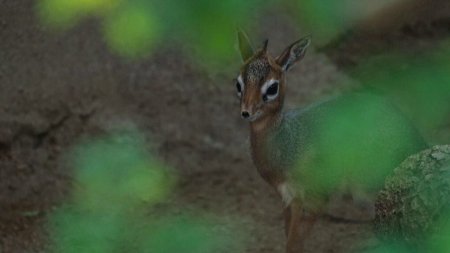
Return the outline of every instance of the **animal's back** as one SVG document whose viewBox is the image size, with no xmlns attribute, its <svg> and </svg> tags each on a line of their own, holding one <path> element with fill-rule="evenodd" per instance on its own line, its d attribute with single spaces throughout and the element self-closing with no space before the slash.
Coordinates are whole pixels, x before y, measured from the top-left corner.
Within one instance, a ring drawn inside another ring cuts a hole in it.
<svg viewBox="0 0 450 253">
<path fill-rule="evenodd" d="M 272 167 L 280 169 L 291 178 L 295 179 L 303 189 L 319 192 L 326 194 L 344 181 L 350 182 L 371 189 L 380 187 L 386 175 L 407 156 L 428 146 L 409 120 L 404 117 L 394 106 L 381 96 L 365 93 L 353 93 L 325 101 L 302 109 L 298 109 L 285 112 L 279 125 L 272 133 L 268 141 L 268 147 L 271 158 Z"/>
</svg>

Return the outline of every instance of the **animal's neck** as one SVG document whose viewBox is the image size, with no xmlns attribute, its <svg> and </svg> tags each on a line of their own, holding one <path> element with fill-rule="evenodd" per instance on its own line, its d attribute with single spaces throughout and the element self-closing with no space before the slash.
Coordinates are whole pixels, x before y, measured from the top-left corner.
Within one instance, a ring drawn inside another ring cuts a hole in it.
<svg viewBox="0 0 450 253">
<path fill-rule="evenodd" d="M 270 115 L 266 115 L 265 117 L 258 120 L 250 123 L 250 138 L 253 151 L 254 152 L 258 150 L 265 145 L 264 143 L 267 138 L 267 135 L 279 126 L 281 120 L 282 114 L 281 110 L 276 113 Z"/>
<path fill-rule="evenodd" d="M 279 125 L 281 118 L 281 110 L 271 115 L 267 115 L 257 121 L 253 122 L 250 123 L 250 127 L 251 135 L 256 135 L 256 136 L 260 135 L 264 135 L 266 134 Z"/>
<path fill-rule="evenodd" d="M 275 187 L 282 181 L 283 175 L 277 173 L 270 166 L 269 156 L 267 148 L 267 141 L 270 133 L 272 132 L 280 125 L 282 116 L 281 111 L 275 114 L 265 117 L 257 121 L 250 124 L 250 131 L 251 151 L 253 160 L 256 166 L 258 171 L 263 178 L 270 184 Z"/>
</svg>

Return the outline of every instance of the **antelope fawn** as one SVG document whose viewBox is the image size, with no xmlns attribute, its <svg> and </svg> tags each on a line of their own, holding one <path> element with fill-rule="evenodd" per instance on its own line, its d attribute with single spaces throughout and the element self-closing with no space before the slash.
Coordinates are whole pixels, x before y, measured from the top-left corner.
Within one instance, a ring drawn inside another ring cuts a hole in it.
<svg viewBox="0 0 450 253">
<path fill-rule="evenodd" d="M 260 50 L 254 51 L 247 37 L 242 31 L 238 31 L 239 49 L 244 62 L 236 81 L 237 94 L 240 99 L 241 117 L 249 121 L 250 131 L 251 155 L 258 172 L 266 182 L 273 186 L 280 196 L 284 205 L 285 232 L 287 236 L 286 253 L 303 252 L 304 240 L 312 228 L 315 221 L 323 212 L 329 196 L 340 187 L 344 185 L 352 190 L 373 190 L 382 185 L 384 177 L 400 162 L 410 154 L 426 146 L 419 134 L 397 110 L 384 99 L 370 94 L 350 94 L 315 104 L 306 108 L 283 111 L 283 104 L 286 91 L 286 72 L 305 56 L 306 50 L 310 43 L 310 38 L 303 38 L 289 45 L 278 57 L 274 58 L 267 51 L 267 39 Z M 351 156 L 329 153 L 327 147 L 345 148 L 350 147 Z M 354 119 L 359 119 L 355 124 L 364 124 L 358 128 L 367 130 L 360 131 L 348 130 L 345 124 Z M 335 126 L 337 132 L 329 135 L 330 124 Z M 351 115 L 350 118 L 332 118 L 341 114 Z M 320 181 L 325 177 L 331 178 L 328 174 L 335 173 L 332 180 Z M 361 167 L 360 171 L 348 168 L 344 166 Z M 372 179 L 378 179 L 377 184 L 370 183 Z M 307 217 L 305 210 L 309 213 Z"/>
</svg>

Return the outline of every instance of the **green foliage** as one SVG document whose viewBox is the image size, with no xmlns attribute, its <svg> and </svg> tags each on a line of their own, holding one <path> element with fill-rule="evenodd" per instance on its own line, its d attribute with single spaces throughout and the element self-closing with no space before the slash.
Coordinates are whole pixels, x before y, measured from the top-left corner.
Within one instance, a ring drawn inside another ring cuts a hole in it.
<svg viewBox="0 0 450 253">
<path fill-rule="evenodd" d="M 142 252 L 160 253 L 173 252 L 196 253 L 202 253 L 215 252 L 219 249 L 218 245 L 223 244 L 223 241 L 219 239 L 216 235 L 211 234 L 208 229 L 211 225 L 197 218 L 186 216 L 188 217 L 175 218 L 163 220 L 156 223 L 151 226 L 151 231 L 149 231 L 147 240 L 143 241 L 141 245 Z"/>
<path fill-rule="evenodd" d="M 450 239 L 449 241 L 450 235 L 450 210 L 447 210 L 447 213 L 443 215 L 442 219 L 438 220 L 438 224 L 441 224 L 442 229 L 437 233 L 432 236 L 432 241 L 431 239 L 428 243 L 430 251 L 430 252 L 441 253 L 445 253 L 450 251 Z"/>
<path fill-rule="evenodd" d="M 374 87 L 383 91 L 387 95 L 422 128 L 431 133 L 437 127 L 447 123 L 450 112 L 450 75 L 447 73 L 450 68 L 450 59 L 447 57 L 450 53 L 450 45 L 448 42 L 443 44 L 435 50 L 415 55 L 387 55 L 371 58 L 368 63 L 358 67 L 353 70 L 355 75 L 361 79 L 363 84 L 370 87 Z"/>
<path fill-rule="evenodd" d="M 449 238 L 450 234 L 450 207 L 447 212 L 443 216 L 437 223 L 440 224 L 442 229 L 437 233 L 433 234 L 428 242 L 428 244 L 429 252 L 440 253 L 445 253 L 450 252 L 450 242 Z"/>
<path fill-rule="evenodd" d="M 412 252 L 405 247 L 400 245 L 390 244 L 386 244 L 384 245 L 380 245 L 382 246 L 369 250 L 363 252 L 365 253 L 410 253 Z"/>
<path fill-rule="evenodd" d="M 52 235 L 55 245 L 54 252 L 65 253 L 91 252 L 96 253 L 116 252 L 122 243 L 120 240 L 125 228 L 124 224 L 125 216 L 112 212 L 101 212 L 82 210 L 75 206 L 60 208 L 52 217 L 51 221 L 52 227 Z"/>
<path fill-rule="evenodd" d="M 54 244 L 54 252 L 63 253 L 88 252 L 99 253 L 126 252 L 137 252 L 166 253 L 170 252 L 203 253 L 213 252 L 230 243 L 217 234 L 211 232 L 212 223 L 207 218 L 184 214 L 178 217 L 151 215 L 148 212 L 149 207 L 161 201 L 167 197 L 174 180 L 168 169 L 148 154 L 142 141 L 144 137 L 136 133 L 114 134 L 110 136 L 81 144 L 73 153 L 72 157 L 76 166 L 74 188 L 71 200 L 65 205 L 57 209 L 50 217 L 50 229 Z"/>
<path fill-rule="evenodd" d="M 183 48 L 187 45 L 196 51 L 198 56 L 220 60 L 229 58 L 234 48 L 236 37 L 236 27 L 243 24 L 247 25 L 251 24 L 251 18 L 257 12 L 263 10 L 269 1 L 255 0 L 241 1 L 237 0 L 215 1 L 200 0 L 184 1 L 180 0 L 174 1 L 167 1 L 157 0 L 151 1 L 137 0 L 41 0 L 38 5 L 38 12 L 42 20 L 48 25 L 55 28 L 67 28 L 75 25 L 83 18 L 91 16 L 98 16 L 104 23 L 104 32 L 107 43 L 113 51 L 125 57 L 134 58 L 145 56 L 158 46 L 176 46 L 175 41 Z"/>
<path fill-rule="evenodd" d="M 136 134 L 125 136 L 113 136 L 87 144 L 81 146 L 76 150 L 74 159 L 77 170 L 77 181 L 79 185 L 79 189 L 75 193 L 75 199 L 79 205 L 86 205 L 86 208 L 103 209 L 119 209 L 145 201 L 152 203 L 161 200 L 167 195 L 171 181 L 168 177 L 163 166 L 155 160 L 150 158 L 140 142 L 141 136 Z"/>
<path fill-rule="evenodd" d="M 90 15 L 101 15 L 117 6 L 120 0 L 42 0 L 38 2 L 37 11 L 42 21 L 46 24 L 60 29 L 69 27 L 74 25 L 81 19 Z"/>
<path fill-rule="evenodd" d="M 304 140 L 305 152 L 299 159 L 295 172 L 300 187 L 306 188 L 306 196 L 311 195 L 314 199 L 316 194 L 327 196 L 337 188 L 342 187 L 342 183 L 347 182 L 348 186 L 363 191 L 371 191 L 381 188 L 385 177 L 408 155 L 416 152 L 425 146 L 420 136 L 396 108 L 382 97 L 366 92 L 350 94 L 313 106 L 304 117 L 309 119 L 305 122 L 307 129 L 302 131 L 308 131 L 307 136 L 301 136 Z"/>
<path fill-rule="evenodd" d="M 333 0 L 296 0 L 299 13 L 297 16 L 307 27 L 314 35 L 315 40 L 327 40 L 347 29 L 358 21 L 393 3 L 399 2 L 399 0 L 382 0 L 378 1 L 366 0 L 343 0 L 339 1 Z"/>
<path fill-rule="evenodd" d="M 155 43 L 159 38 L 160 28 L 159 22 L 151 12 L 153 10 L 134 5 L 128 4 L 110 14 L 105 20 L 104 29 L 106 40 L 109 46 L 113 51 L 125 56 L 132 57 L 134 58 L 147 55 L 152 50 Z"/>
<path fill-rule="evenodd" d="M 204 56 L 217 56 L 222 57 L 230 54 L 233 50 L 233 46 L 236 42 L 236 26 L 242 24 L 246 24 L 250 22 L 250 17 L 257 12 L 262 10 L 267 1 L 255 0 L 245 1 L 233 0 L 219 1 L 195 0 L 193 1 L 182 1 L 162 2 L 157 6 L 161 9 L 165 19 L 169 21 L 166 29 L 169 33 L 169 37 L 173 37 L 183 43 L 191 43 L 194 45 L 200 45 L 199 49 Z"/>
</svg>

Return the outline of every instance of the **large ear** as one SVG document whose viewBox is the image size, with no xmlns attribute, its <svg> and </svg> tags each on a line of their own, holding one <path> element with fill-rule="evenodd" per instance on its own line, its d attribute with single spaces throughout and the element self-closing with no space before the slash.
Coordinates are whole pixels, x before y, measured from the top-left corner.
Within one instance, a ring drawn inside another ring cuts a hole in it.
<svg viewBox="0 0 450 253">
<path fill-rule="evenodd" d="M 241 56 L 244 62 L 254 55 L 254 51 L 249 40 L 247 35 L 240 29 L 238 27 L 238 33 L 237 31 L 238 37 L 239 48 L 241 55 Z"/>
<path fill-rule="evenodd" d="M 308 37 L 303 38 L 293 43 L 285 49 L 281 55 L 277 57 L 276 62 L 282 67 L 283 71 L 286 71 L 290 69 L 295 63 L 303 58 L 306 52 L 306 50 L 309 45 L 311 41 L 311 39 L 308 35 Z"/>
</svg>

